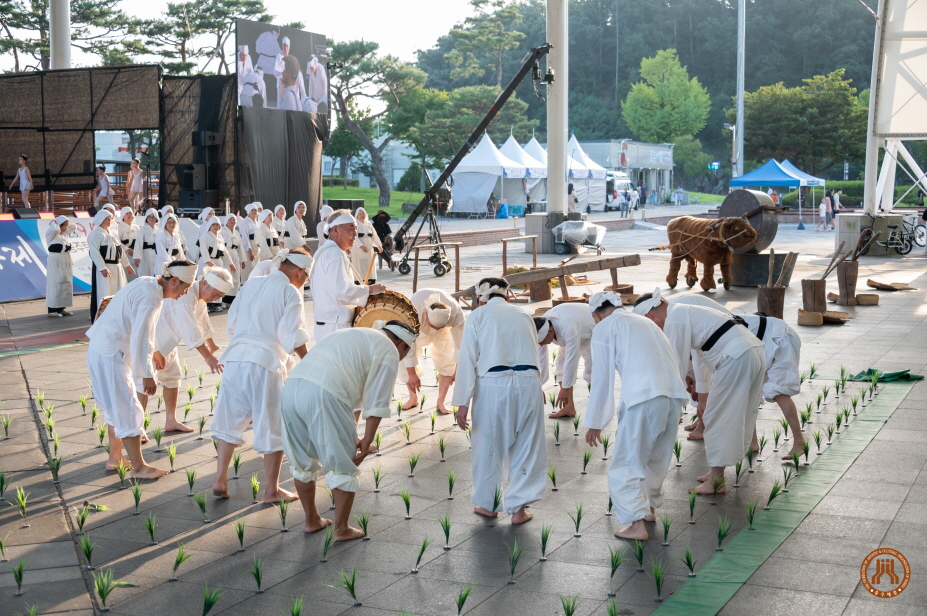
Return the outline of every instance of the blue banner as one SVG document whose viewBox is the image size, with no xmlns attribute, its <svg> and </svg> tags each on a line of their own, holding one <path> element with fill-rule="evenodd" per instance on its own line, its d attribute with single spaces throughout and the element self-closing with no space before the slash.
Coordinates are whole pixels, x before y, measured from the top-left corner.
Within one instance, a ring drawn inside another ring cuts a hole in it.
<svg viewBox="0 0 927 616">
<path fill-rule="evenodd" d="M 45 233 L 49 226 L 55 224 L 55 220 L 15 220 L 13 221 L 0 221 L 0 302 L 40 298 L 44 298 L 46 293 L 46 277 L 47 247 L 45 240 Z M 74 291 L 78 293 L 91 291 L 91 264 L 87 249 L 87 236 L 92 228 L 89 219 L 71 219 L 75 226 L 75 230 L 70 237 L 72 248 L 71 254 L 74 264 L 73 275 Z"/>
</svg>

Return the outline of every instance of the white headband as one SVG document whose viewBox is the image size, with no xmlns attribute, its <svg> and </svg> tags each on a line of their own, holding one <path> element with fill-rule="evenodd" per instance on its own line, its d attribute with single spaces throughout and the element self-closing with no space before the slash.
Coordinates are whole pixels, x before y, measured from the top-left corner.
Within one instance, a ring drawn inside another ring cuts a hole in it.
<svg viewBox="0 0 927 616">
<path fill-rule="evenodd" d="M 633 308 L 633 313 L 644 316 L 654 309 L 660 306 L 663 301 L 660 288 L 656 288 L 653 292 L 651 299 L 642 302 Z"/>
<path fill-rule="evenodd" d="M 349 213 L 339 214 L 335 219 L 328 221 L 328 228 L 330 229 L 336 226 L 347 224 L 357 224 L 357 222 L 353 215 Z"/>
<path fill-rule="evenodd" d="M 275 266 L 279 268 L 280 264 L 285 260 L 290 262 L 298 267 L 307 271 L 310 269 L 314 261 L 312 257 L 298 252 L 290 252 L 287 248 L 279 251 L 272 261 L 274 262 Z"/>
<path fill-rule="evenodd" d="M 233 283 L 226 280 L 209 270 L 204 276 L 204 279 L 211 287 L 225 295 L 230 291 L 233 286 Z"/>
<path fill-rule="evenodd" d="M 539 344 L 546 338 L 549 332 L 551 326 L 551 322 L 546 319 L 544 324 L 537 332 L 537 340 Z"/>
<path fill-rule="evenodd" d="M 373 323 L 373 328 L 383 331 L 388 331 L 401 340 L 409 347 L 412 348 L 417 338 L 417 335 L 405 328 L 395 325 L 390 325 L 385 321 L 379 320 Z"/>
<path fill-rule="evenodd" d="M 619 296 L 612 291 L 608 291 L 606 292 L 600 292 L 592 295 L 589 300 L 589 307 L 591 312 L 594 312 L 607 302 L 617 307 L 622 307 L 622 302 Z"/>
<path fill-rule="evenodd" d="M 491 295 L 496 294 L 505 294 L 507 287 L 502 287 L 484 282 L 476 289 L 479 296 L 479 302 L 485 303 L 489 301 Z"/>
<path fill-rule="evenodd" d="M 197 267 L 195 264 L 191 265 L 180 265 L 171 267 L 168 263 L 164 263 L 162 269 L 161 277 L 174 277 L 179 278 L 183 283 L 192 284 L 196 278 Z"/>
<path fill-rule="evenodd" d="M 434 294 L 428 298 L 428 307 L 426 307 L 427 317 L 430 325 L 436 329 L 440 329 L 447 325 L 451 316 L 451 310 L 448 308 L 431 308 L 430 306 L 441 301 L 439 294 Z"/>
</svg>

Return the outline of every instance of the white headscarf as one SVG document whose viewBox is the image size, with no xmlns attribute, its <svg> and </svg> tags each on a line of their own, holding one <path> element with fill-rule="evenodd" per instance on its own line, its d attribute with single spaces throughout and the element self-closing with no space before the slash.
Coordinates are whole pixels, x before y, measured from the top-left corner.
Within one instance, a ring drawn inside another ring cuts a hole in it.
<svg viewBox="0 0 927 616">
<path fill-rule="evenodd" d="M 276 218 L 277 212 L 282 209 L 285 213 L 285 208 L 286 207 L 281 204 L 279 204 L 274 208 L 273 213 Z"/>
<path fill-rule="evenodd" d="M 296 210 L 298 206 L 302 205 L 308 209 L 308 207 L 305 202 L 300 200 L 300 201 L 295 202 L 294 205 L 293 210 L 295 215 Z"/>
<path fill-rule="evenodd" d="M 273 212 L 269 210 L 262 210 L 259 215 L 258 217 L 258 221 L 262 223 L 269 218 L 273 218 Z"/>
<path fill-rule="evenodd" d="M 491 295 L 496 294 L 500 294 L 505 295 L 508 288 L 508 286 L 501 287 L 497 285 L 492 285 L 488 282 L 484 282 L 476 289 L 479 296 L 479 302 L 485 303 L 489 301 Z"/>
<path fill-rule="evenodd" d="M 551 326 L 550 320 L 545 320 L 544 324 L 541 328 L 537 330 L 537 340 L 539 345 L 546 337 L 549 333 Z"/>
<path fill-rule="evenodd" d="M 261 212 L 264 209 L 262 203 L 258 201 L 253 202 L 254 207 L 255 205 Z"/>
<path fill-rule="evenodd" d="M 231 220 L 235 220 L 236 226 L 239 224 L 239 220 L 237 216 L 233 214 L 228 214 L 230 215 L 225 216 L 222 222 L 222 223 L 224 227 L 228 227 L 227 223 Z"/>
<path fill-rule="evenodd" d="M 213 218 L 207 220 L 200 225 L 198 232 L 198 237 L 202 238 L 203 235 L 209 232 L 209 230 L 214 223 L 220 226 L 219 230 L 221 233 L 221 222 L 219 218 L 215 216 L 211 217 Z"/>
<path fill-rule="evenodd" d="M 215 267 L 206 267 L 204 270 L 204 275 L 203 279 L 213 288 L 225 295 L 230 291 L 233 286 L 232 277 L 230 273 L 223 268 Z"/>
<path fill-rule="evenodd" d="M 157 209 L 153 208 L 148 208 L 143 215 L 147 225 L 147 218 L 152 215 L 154 215 L 156 219 L 156 225 L 157 225 L 161 217 Z"/>
<path fill-rule="evenodd" d="M 382 320 L 374 321 L 373 328 L 384 332 L 388 331 L 401 340 L 411 349 L 414 345 L 417 335 L 406 329 L 393 324 L 394 325 L 387 324 L 387 322 Z"/>
<path fill-rule="evenodd" d="M 612 291 L 605 292 L 600 292 L 592 295 L 589 300 L 589 307 L 591 312 L 594 312 L 602 306 L 606 302 L 607 302 L 617 307 L 622 307 L 622 302 L 619 296 Z"/>
<path fill-rule="evenodd" d="M 185 283 L 192 284 L 196 278 L 197 267 L 195 264 L 187 265 L 179 265 L 171 267 L 166 261 L 162 267 L 161 277 L 176 277 Z"/>
<path fill-rule="evenodd" d="M 205 221 L 209 220 L 213 216 L 215 215 L 213 207 L 205 207 L 198 215 L 198 220 Z"/>
<path fill-rule="evenodd" d="M 366 223 L 370 221 L 370 217 L 365 208 L 360 207 L 355 210 L 354 217 L 359 223 L 362 222 Z M 364 221 L 360 221 L 359 215 L 362 211 L 364 215 Z"/>
<path fill-rule="evenodd" d="M 160 212 L 162 219 L 166 214 L 170 213 L 173 214 L 174 212 L 174 208 L 170 205 L 165 205 L 165 206 L 161 208 Z"/>
<path fill-rule="evenodd" d="M 166 231 L 166 225 L 169 220 L 175 220 L 175 227 L 174 232 L 180 232 L 178 218 L 172 213 L 163 217 L 161 223 L 161 228 Z"/>
<path fill-rule="evenodd" d="M 653 292 L 651 299 L 642 302 L 633 308 L 633 313 L 644 316 L 654 309 L 660 306 L 663 301 L 660 288 L 656 288 Z"/>
<path fill-rule="evenodd" d="M 249 216 L 252 211 L 258 208 L 257 204 L 253 203 L 248 203 L 245 207 L 246 216 Z"/>
<path fill-rule="evenodd" d="M 427 299 L 426 310 L 427 318 L 432 327 L 436 329 L 440 329 L 447 325 L 451 316 L 451 310 L 448 308 L 431 308 L 431 304 L 442 303 L 440 295 L 434 294 Z"/>
<path fill-rule="evenodd" d="M 69 219 L 65 216 L 60 215 L 55 218 L 55 222 L 58 227 L 60 228 L 60 226 L 67 222 L 69 222 Z"/>
<path fill-rule="evenodd" d="M 120 222 L 124 222 L 123 220 L 125 215 L 128 214 L 133 214 L 134 217 L 134 212 L 132 208 L 130 207 L 123 207 L 119 212 L 119 218 Z"/>
<path fill-rule="evenodd" d="M 69 225 L 62 234 L 68 234 L 73 229 L 73 225 L 66 216 L 57 216 L 54 221 L 54 224 L 50 224 L 46 229 L 45 234 L 46 241 L 49 243 L 53 242 L 56 236 L 61 233 L 60 228 L 63 224 L 67 223 Z"/>
<path fill-rule="evenodd" d="M 319 214 L 320 220 L 324 221 L 332 214 L 334 210 L 328 205 L 324 205 L 319 209 Z"/>
<path fill-rule="evenodd" d="M 96 214 L 93 219 L 93 223 L 95 227 L 99 227 L 107 218 L 113 217 L 113 213 L 106 209 L 100 209 Z"/>
</svg>

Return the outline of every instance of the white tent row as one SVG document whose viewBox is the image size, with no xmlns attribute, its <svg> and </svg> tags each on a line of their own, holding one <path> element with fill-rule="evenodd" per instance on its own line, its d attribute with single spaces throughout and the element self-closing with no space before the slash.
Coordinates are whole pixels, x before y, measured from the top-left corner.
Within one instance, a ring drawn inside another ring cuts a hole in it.
<svg viewBox="0 0 927 616">
<path fill-rule="evenodd" d="M 589 211 L 600 212 L 605 210 L 606 202 L 606 178 L 607 170 L 596 163 L 585 153 L 575 136 L 571 135 L 567 146 L 570 169 L 570 181 L 573 185 L 578 201 L 576 211 L 585 212 Z"/>
</svg>

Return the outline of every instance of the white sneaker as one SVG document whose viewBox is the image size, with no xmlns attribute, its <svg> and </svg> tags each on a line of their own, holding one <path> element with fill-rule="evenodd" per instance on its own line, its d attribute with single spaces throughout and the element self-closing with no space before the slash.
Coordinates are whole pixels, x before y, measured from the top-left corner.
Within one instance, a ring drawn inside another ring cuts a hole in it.
<svg viewBox="0 0 927 616">
<path fill-rule="evenodd" d="M 52 312 L 47 314 L 47 316 L 51 318 L 59 318 L 64 316 L 63 314 L 56 312 Z"/>
</svg>

